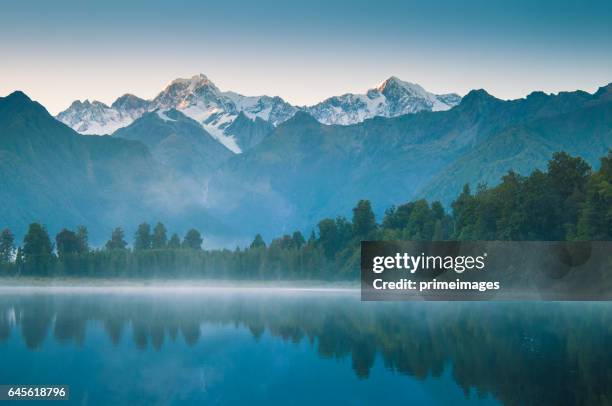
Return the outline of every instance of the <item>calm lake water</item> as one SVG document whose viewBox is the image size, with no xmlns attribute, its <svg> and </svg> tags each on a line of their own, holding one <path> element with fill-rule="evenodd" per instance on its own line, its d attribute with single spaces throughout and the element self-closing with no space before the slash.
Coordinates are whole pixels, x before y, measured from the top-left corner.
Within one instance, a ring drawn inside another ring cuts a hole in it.
<svg viewBox="0 0 612 406">
<path fill-rule="evenodd" d="M 612 402 L 612 305 L 601 303 L 362 303 L 355 292 L 241 291 L 164 292 L 154 291 L 49 293 L 4 291 L 0 295 L 0 384 L 69 384 L 73 404 L 264 404 L 268 405 L 371 404 L 496 404 L 523 405 L 604 404 Z"/>
</svg>

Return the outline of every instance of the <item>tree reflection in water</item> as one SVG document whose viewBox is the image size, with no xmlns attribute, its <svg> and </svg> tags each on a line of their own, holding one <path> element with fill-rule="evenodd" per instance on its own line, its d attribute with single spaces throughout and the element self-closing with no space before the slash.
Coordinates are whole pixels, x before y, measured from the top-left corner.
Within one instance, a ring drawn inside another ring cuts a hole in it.
<svg viewBox="0 0 612 406">
<path fill-rule="evenodd" d="M 322 358 L 351 358 L 353 369 L 359 378 L 367 379 L 377 356 L 381 357 L 388 369 L 420 379 L 439 376 L 450 366 L 453 378 L 467 395 L 472 388 L 482 395 L 490 394 L 506 404 L 611 404 L 612 398 L 612 306 L 605 303 L 363 303 L 353 296 L 252 294 L 189 296 L 153 295 L 3 295 L 0 299 L 0 342 L 19 331 L 28 349 L 39 349 L 49 335 L 58 341 L 80 346 L 85 342 L 89 322 L 102 323 L 112 343 L 116 345 L 129 333 L 137 348 L 159 350 L 173 342 L 180 336 L 191 346 L 196 346 L 205 324 L 232 325 L 249 330 L 256 341 L 267 333 L 296 344 L 306 339 Z"/>
</svg>

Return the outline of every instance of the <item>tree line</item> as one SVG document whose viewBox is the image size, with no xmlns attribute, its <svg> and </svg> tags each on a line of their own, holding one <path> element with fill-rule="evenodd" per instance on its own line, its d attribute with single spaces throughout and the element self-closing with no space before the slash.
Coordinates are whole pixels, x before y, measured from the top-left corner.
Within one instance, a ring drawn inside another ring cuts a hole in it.
<svg viewBox="0 0 612 406">
<path fill-rule="evenodd" d="M 468 184 L 451 205 L 451 212 L 447 213 L 443 205 L 436 201 L 430 203 L 423 199 L 388 208 L 378 224 L 369 200 L 360 200 L 353 209 L 351 219 L 341 216 L 321 220 L 307 238 L 299 231 L 273 239 L 268 245 L 258 233 L 249 246 L 232 250 L 203 250 L 203 237 L 198 230 L 191 229 L 181 238 L 175 233 L 170 236 L 162 222 L 152 227 L 147 223 L 139 224 L 130 248 L 122 228 L 115 228 L 104 247 L 93 249 L 89 246 L 87 228 L 81 225 L 75 230 L 63 229 L 56 235 L 53 243 L 44 225 L 32 223 L 20 246 L 16 247 L 13 233 L 6 228 L 0 235 L 0 269 L 4 275 L 114 277 L 138 278 L 145 277 L 191 277 L 256 279 L 357 279 L 359 272 L 359 242 L 365 240 L 612 240 L 612 151 L 601 159 L 601 166 L 596 172 L 581 158 L 555 152 L 545 171 L 536 170 L 526 177 L 510 171 L 495 188 L 480 184 L 473 193 Z"/>
</svg>

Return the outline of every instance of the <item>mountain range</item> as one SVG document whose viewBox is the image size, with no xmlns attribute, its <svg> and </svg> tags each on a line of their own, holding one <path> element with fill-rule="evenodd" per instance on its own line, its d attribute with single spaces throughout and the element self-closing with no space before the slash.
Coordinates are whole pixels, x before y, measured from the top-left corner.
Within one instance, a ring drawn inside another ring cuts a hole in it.
<svg viewBox="0 0 612 406">
<path fill-rule="evenodd" d="M 509 169 L 524 175 L 544 166 L 555 150 L 581 156 L 594 166 L 612 145 L 612 85 L 607 85 L 594 94 L 578 91 L 549 95 L 537 91 L 522 99 L 506 101 L 495 98 L 483 90 L 474 90 L 467 94 L 456 107 L 446 111 L 417 113 L 390 118 L 378 117 L 349 126 L 323 125 L 305 112 L 299 112 L 291 119 L 277 127 L 273 133 L 251 150 L 230 159 L 217 170 L 208 187 L 209 202 L 214 216 L 230 219 L 243 227 L 252 223 L 252 230 L 266 230 L 270 236 L 290 231 L 291 227 L 306 229 L 313 226 L 319 219 L 340 214 L 350 216 L 351 209 L 359 199 L 370 199 L 379 217 L 387 207 L 418 198 L 441 200 L 447 207 L 467 182 L 475 188 L 479 183 L 496 184 Z"/>
<path fill-rule="evenodd" d="M 282 102 L 268 99 L 258 101 L 215 91 L 214 85 L 199 86 L 204 77 L 175 82 L 151 102 L 125 95 L 109 108 L 125 121 L 109 136 L 82 135 L 49 114 L 44 108 L 19 91 L 0 99 L 0 211 L 1 226 L 9 226 L 21 236 L 30 221 L 43 221 L 53 233 L 63 226 L 89 225 L 94 244 L 108 237 L 111 228 L 120 225 L 127 227 L 128 235 L 140 221 L 163 221 L 169 228 L 180 232 L 195 226 L 205 233 L 207 246 L 245 243 L 257 232 L 268 238 L 297 229 L 309 233 L 324 216 L 349 215 L 358 199 L 371 199 L 377 216 L 382 216 L 385 208 L 418 198 L 438 199 L 448 207 L 466 182 L 474 187 L 480 183 L 495 184 L 509 169 L 524 175 L 544 166 L 555 150 L 581 156 L 594 167 L 612 145 L 612 83 L 592 94 L 582 91 L 551 93 L 535 92 L 519 100 L 499 100 L 483 90 L 472 90 L 450 109 L 439 110 L 434 99 L 422 110 L 397 116 L 395 110 L 351 124 L 324 124 L 304 108 L 296 109 L 284 120 Z M 395 84 L 387 81 L 376 90 L 396 106 L 409 104 L 406 98 L 393 97 Z M 241 149 L 239 154 L 221 139 L 220 131 Z M 174 106 L 179 99 L 185 103 Z"/>
<path fill-rule="evenodd" d="M 245 96 L 231 91 L 223 92 L 202 73 L 187 79 L 175 79 L 152 100 L 145 100 L 130 94 L 123 95 L 110 106 L 98 101 L 74 101 L 68 109 L 56 115 L 58 119 L 82 134 L 111 134 L 117 130 L 127 126 L 147 112 L 158 110 L 176 109 L 202 125 L 205 130 L 232 152 L 239 153 L 252 147 L 279 124 L 285 122 L 298 111 L 306 111 L 322 123 L 349 125 L 377 116 L 392 117 L 413 112 L 446 110 L 458 104 L 461 99 L 457 94 L 434 95 L 418 85 L 402 81 L 395 77 L 391 77 L 375 88 L 369 90 L 364 94 L 346 94 L 327 99 L 313 106 L 297 107 L 290 104 L 279 97 L 261 96 Z M 237 126 L 231 126 L 237 119 L 243 122 Z M 247 124 L 246 119 L 252 122 Z"/>
</svg>

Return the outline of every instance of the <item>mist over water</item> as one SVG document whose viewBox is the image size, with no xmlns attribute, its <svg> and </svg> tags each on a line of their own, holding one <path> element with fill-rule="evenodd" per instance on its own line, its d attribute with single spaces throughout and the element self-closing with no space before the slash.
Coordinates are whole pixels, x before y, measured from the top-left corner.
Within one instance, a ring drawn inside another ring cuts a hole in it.
<svg viewBox="0 0 612 406">
<path fill-rule="evenodd" d="M 0 368 L 0 383 L 14 384 L 70 384 L 72 404 L 168 404 L 186 402 L 237 404 L 245 402 L 273 404 L 315 404 L 325 401 L 366 404 L 393 402 L 424 404 L 599 404 L 612 399 L 612 383 L 607 378 L 612 370 L 611 328 L 612 306 L 607 303 L 476 303 L 360 302 L 358 293 L 352 290 L 262 289 L 143 289 L 128 288 L 91 291 L 70 288 L 58 291 L 4 289 L 0 298 L 0 359 L 10 368 Z"/>
</svg>

